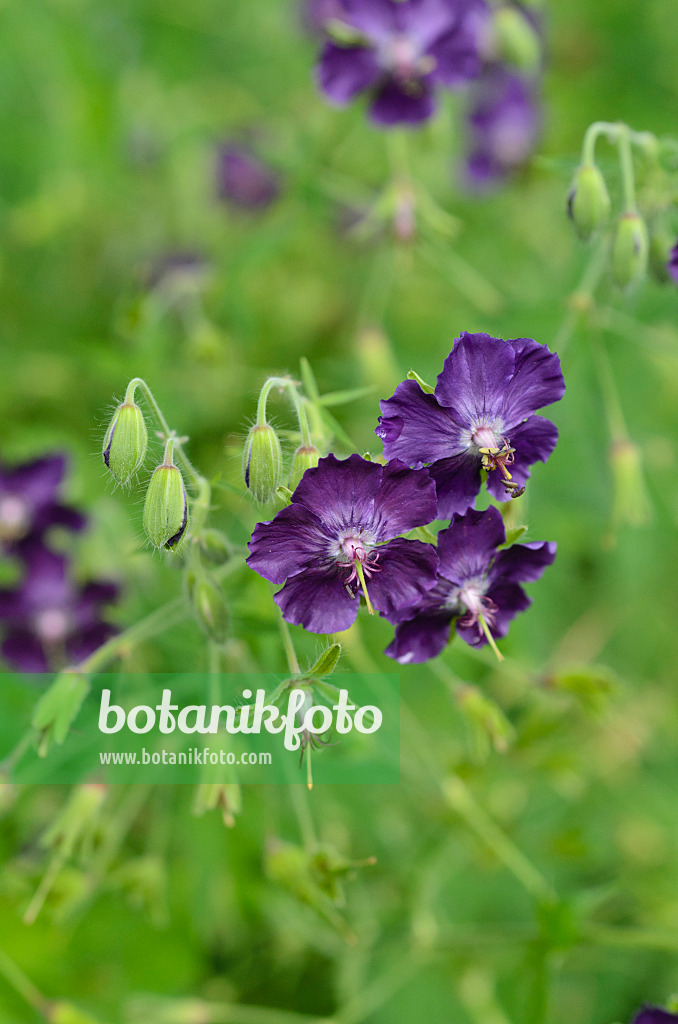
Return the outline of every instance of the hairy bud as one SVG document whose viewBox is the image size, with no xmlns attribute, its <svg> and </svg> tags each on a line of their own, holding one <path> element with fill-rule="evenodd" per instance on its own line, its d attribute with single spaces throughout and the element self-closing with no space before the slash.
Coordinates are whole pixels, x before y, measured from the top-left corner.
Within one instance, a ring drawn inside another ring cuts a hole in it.
<svg viewBox="0 0 678 1024">
<path fill-rule="evenodd" d="M 245 484 L 255 500 L 264 503 L 272 500 L 276 495 L 276 490 L 282 481 L 283 463 L 280 441 L 273 427 L 269 423 L 254 425 L 249 432 L 243 455 L 243 476 Z"/>
<path fill-rule="evenodd" d="M 568 212 L 581 239 L 588 240 L 608 219 L 610 212 L 610 200 L 604 178 L 595 164 L 580 166 L 577 171 L 568 198 Z"/>
<path fill-rule="evenodd" d="M 320 457 L 320 453 L 315 446 L 306 447 L 301 446 L 295 451 L 292 465 L 289 483 L 290 490 L 293 492 L 300 482 L 307 469 L 313 468 L 317 467 Z"/>
<path fill-rule="evenodd" d="M 524 71 L 533 71 L 538 67 L 541 57 L 541 44 L 537 32 L 521 12 L 515 7 L 506 5 L 499 8 L 494 15 L 494 30 L 498 54 L 502 59 Z"/>
<path fill-rule="evenodd" d="M 167 444 L 164 462 L 155 469 L 150 481 L 146 495 L 143 517 L 144 530 L 150 542 L 157 548 L 176 549 L 185 535 L 188 522 L 188 506 L 186 490 L 181 472 L 172 462 L 172 441 Z"/>
<path fill-rule="evenodd" d="M 626 288 L 645 275 L 647 268 L 649 247 L 647 229 L 645 223 L 638 213 L 630 212 L 622 215 L 618 221 L 612 247 L 612 273 L 615 283 L 622 288 Z"/>
<path fill-rule="evenodd" d="M 139 406 L 134 401 L 127 401 L 117 407 L 106 433 L 103 444 L 103 460 L 117 482 L 125 486 L 142 465 L 146 454 L 148 442 L 148 434 L 143 414 Z"/>
</svg>

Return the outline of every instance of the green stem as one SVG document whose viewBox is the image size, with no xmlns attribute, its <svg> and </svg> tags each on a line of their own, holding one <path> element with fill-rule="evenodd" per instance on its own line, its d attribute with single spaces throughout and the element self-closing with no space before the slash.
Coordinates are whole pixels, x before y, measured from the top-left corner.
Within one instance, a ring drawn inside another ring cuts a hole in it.
<svg viewBox="0 0 678 1024">
<path fill-rule="evenodd" d="M 492 634 L 482 613 L 478 613 L 478 620 L 482 630 L 491 648 L 500 662 L 505 661 L 504 657 L 499 650 Z"/>
<path fill-rule="evenodd" d="M 300 674 L 300 667 L 289 628 L 287 623 L 280 614 L 279 621 L 279 626 L 290 673 L 296 675 Z"/>
<path fill-rule="evenodd" d="M 625 211 L 628 215 L 637 212 L 634 172 L 630 133 L 629 129 L 624 125 L 619 128 L 618 141 Z"/>
<path fill-rule="evenodd" d="M 125 401 L 130 403 L 134 401 L 134 395 L 137 388 L 141 389 L 166 440 L 173 434 L 148 384 L 141 378 L 136 377 L 131 380 L 126 390 Z M 177 447 L 177 457 L 182 466 L 193 485 L 199 487 L 202 478 L 184 453 L 182 444 L 179 440 L 175 439 Z"/>
<path fill-rule="evenodd" d="M 24 999 L 29 1006 L 46 1019 L 49 1006 L 49 1002 L 40 992 L 14 961 L 2 950 L 0 950 L 0 973 L 8 984 Z"/>
<path fill-rule="evenodd" d="M 553 350 L 561 356 L 569 343 L 582 317 L 591 304 L 597 287 L 602 277 L 607 264 L 607 240 L 603 239 L 597 245 L 578 285 L 570 299 L 569 309 L 556 334 L 553 341 Z"/>
<path fill-rule="evenodd" d="M 594 356 L 601 389 L 606 416 L 612 441 L 628 440 L 628 432 L 620 398 L 616 386 L 608 355 L 602 338 L 596 333 L 592 338 Z"/>
</svg>

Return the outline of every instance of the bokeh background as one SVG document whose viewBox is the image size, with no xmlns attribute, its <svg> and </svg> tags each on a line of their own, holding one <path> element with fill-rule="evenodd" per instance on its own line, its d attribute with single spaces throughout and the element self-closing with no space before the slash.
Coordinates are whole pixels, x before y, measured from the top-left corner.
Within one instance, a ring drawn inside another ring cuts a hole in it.
<svg viewBox="0 0 678 1024">
<path fill-rule="evenodd" d="M 434 123 L 408 136 L 411 174 L 459 224 L 454 237 L 425 230 L 405 244 L 387 227 L 364 240 L 346 227 L 373 204 L 390 178 L 388 135 L 369 124 L 361 103 L 336 112 L 317 94 L 312 71 L 318 44 L 295 0 L 36 0 L 0 2 L 0 451 L 10 464 L 54 450 L 69 452 L 68 498 L 92 517 L 85 536 L 58 538 L 80 578 L 116 578 L 123 593 L 111 616 L 123 629 L 181 591 L 180 573 L 143 544 L 139 490 L 114 492 L 101 465 L 100 442 L 112 405 L 133 375 L 148 379 L 173 426 L 190 436 L 190 457 L 217 484 L 215 521 L 242 545 L 258 517 L 239 481 L 240 451 L 262 381 L 271 372 L 298 374 L 300 357 L 308 357 L 322 392 L 371 387 L 334 413 L 358 448 L 375 452 L 377 404 L 411 368 L 432 380 L 461 330 L 530 337 L 561 349 L 568 392 L 553 415 L 562 437 L 548 465 L 537 465 L 520 511 L 530 539 L 557 540 L 560 554 L 506 641 L 504 664 L 455 644 L 435 666 L 402 669 L 403 782 L 398 787 L 250 787 L 232 829 L 216 811 L 195 816 L 188 787 L 110 793 L 106 804 L 107 855 L 68 857 L 35 924 L 21 917 L 51 859 L 40 840 L 71 797 L 65 788 L 2 790 L 0 947 L 46 997 L 69 1000 L 104 1024 L 298 1024 L 330 1018 L 337 1024 L 572 1024 L 625 1024 L 644 1000 L 664 1004 L 678 989 L 678 865 L 676 672 L 678 289 L 649 280 L 631 296 L 615 292 L 604 272 L 592 302 L 571 302 L 593 251 L 577 240 L 565 215 L 565 199 L 585 128 L 593 119 L 619 120 L 660 135 L 674 131 L 678 96 L 674 0 L 573 0 L 546 8 L 543 135 L 532 163 L 487 195 L 468 194 L 458 172 L 464 145 L 464 97 L 447 97 Z M 226 590 L 234 620 L 229 665 L 286 670 L 270 591 L 245 569 Z M 228 140 L 246 141 L 279 175 L 280 198 L 260 211 L 236 210 L 218 197 L 217 149 Z M 201 667 L 205 656 L 200 633 L 188 620 L 125 654 L 122 671 Z M 603 350 L 642 470 L 629 484 L 611 454 Z M 377 860 L 348 874 L 343 907 L 325 876 L 309 875 L 303 849 L 314 837 L 346 861 Z M 364 621 L 345 641 L 345 668 L 393 667 L 382 655 L 391 627 Z M 3 1023 L 28 1024 L 43 1019 L 2 976 L 0 1002 Z M 618 203 L 619 179 L 614 150 L 601 144 L 601 163 Z M 300 654 L 311 659 L 319 644 L 293 630 Z M 275 412 L 283 431 L 294 426 L 282 401 Z M 11 586 L 18 569 L 6 559 L 1 583 Z M 167 273 L 167 259 L 179 254 L 184 272 Z"/>
</svg>

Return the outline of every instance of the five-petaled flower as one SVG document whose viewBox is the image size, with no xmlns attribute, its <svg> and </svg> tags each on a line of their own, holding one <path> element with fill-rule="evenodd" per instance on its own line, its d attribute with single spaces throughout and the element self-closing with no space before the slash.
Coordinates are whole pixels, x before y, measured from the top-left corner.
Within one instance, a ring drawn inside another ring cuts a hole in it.
<svg viewBox="0 0 678 1024">
<path fill-rule="evenodd" d="M 81 530 L 85 524 L 85 517 L 76 510 L 63 504 L 60 499 L 60 491 L 66 468 L 66 459 L 62 454 L 47 456 L 8 468 L 0 466 L 0 542 L 13 546 L 30 537 L 41 536 L 51 527 L 60 526 L 73 530 Z"/>
<path fill-rule="evenodd" d="M 19 671 L 40 673 L 78 664 L 115 633 L 115 629 L 102 618 L 102 607 L 116 599 L 119 587 L 107 581 L 93 581 L 79 587 L 70 577 L 68 561 L 65 556 L 50 551 L 38 540 L 33 540 L 21 550 L 25 573 L 20 585 L 13 589 L 0 590 L 0 619 L 5 625 L 1 648 L 2 656 L 8 664 Z"/>
<path fill-rule="evenodd" d="M 316 468 L 307 470 L 294 493 L 291 504 L 279 512 L 273 520 L 256 525 L 250 544 L 249 566 L 271 582 L 286 585 L 274 596 L 286 620 L 315 633 L 331 633 L 349 628 L 356 619 L 360 593 L 364 596 L 369 609 L 393 616 L 403 607 L 415 605 L 436 582 L 437 559 L 434 546 L 398 536 L 433 520 L 436 514 L 435 487 L 426 470 L 412 470 L 396 459 L 384 467 L 355 455 L 341 461 L 330 455 L 320 460 Z"/>
<path fill-rule="evenodd" d="M 484 511 L 468 510 L 465 515 L 455 515 L 450 526 L 439 533 L 437 547 L 439 562 L 437 583 L 414 608 L 401 610 L 389 618 L 397 624 L 395 638 L 385 652 L 403 664 L 423 662 L 438 655 L 449 642 L 452 622 L 456 619 L 456 633 L 473 648 L 488 643 L 488 631 L 494 640 L 505 636 L 512 618 L 532 603 L 519 584 L 539 579 L 546 567 L 553 562 L 556 552 L 556 543 L 543 542 L 519 544 L 498 551 L 505 540 L 504 524 L 498 508 L 492 507 Z"/>
<path fill-rule="evenodd" d="M 485 0 L 340 0 L 342 31 L 327 42 L 319 60 L 318 77 L 322 90 L 331 101 L 338 104 L 347 103 L 360 92 L 369 91 L 372 97 L 370 111 L 373 120 L 384 125 L 416 124 L 429 119 L 435 110 L 435 87 L 456 88 L 478 75 L 482 65 L 480 51 L 487 15 Z"/>
<path fill-rule="evenodd" d="M 678 1024 L 678 1015 L 656 1007 L 645 1006 L 634 1019 L 633 1024 Z"/>
<path fill-rule="evenodd" d="M 565 389 L 558 356 L 531 339 L 500 340 L 487 335 L 463 333 L 446 359 L 433 394 L 425 393 L 414 380 L 401 383 L 392 397 L 380 403 L 382 414 L 375 432 L 382 438 L 384 454 L 389 460 L 397 457 L 412 467 L 427 464 L 436 483 L 439 518 L 448 519 L 472 505 L 481 487 L 481 469 L 488 470 L 487 487 L 494 496 L 503 500 L 520 495 L 530 474 L 529 466 L 537 460 L 546 461 L 554 449 L 558 434 L 555 424 L 534 414 L 535 410 L 560 399 Z"/>
<path fill-rule="evenodd" d="M 465 177 L 471 187 L 480 190 L 492 187 L 503 179 L 513 170 L 523 165 L 530 157 L 538 136 L 540 124 L 540 112 L 536 101 L 536 83 L 500 65 L 490 65 L 472 89 L 471 108 L 468 117 L 469 150 L 465 163 Z"/>
</svg>

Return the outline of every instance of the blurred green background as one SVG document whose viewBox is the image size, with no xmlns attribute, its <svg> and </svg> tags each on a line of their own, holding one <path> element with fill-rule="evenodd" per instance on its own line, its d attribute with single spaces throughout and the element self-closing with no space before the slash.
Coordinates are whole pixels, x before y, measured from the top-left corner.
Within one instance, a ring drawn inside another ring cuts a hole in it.
<svg viewBox="0 0 678 1024">
<path fill-rule="evenodd" d="M 629 298 L 601 280 L 594 311 L 577 319 L 569 302 L 592 256 L 564 217 L 565 198 L 584 131 L 593 119 L 619 120 L 660 135 L 674 131 L 678 94 L 675 0 L 574 0 L 548 8 L 544 135 L 533 165 L 487 198 L 468 197 L 456 184 L 454 168 L 462 146 L 464 98 L 446 98 L 435 122 L 409 137 L 412 174 L 462 224 L 458 236 L 397 244 L 387 232 L 364 246 L 342 229 L 338 196 L 354 207 L 374 200 L 389 179 L 387 138 L 366 120 L 361 103 L 335 112 L 317 95 L 311 72 L 317 47 L 294 0 L 31 0 L 1 0 L 0 5 L 0 451 L 10 463 L 54 449 L 72 453 L 69 498 L 89 511 L 93 523 L 85 539 L 62 538 L 82 576 L 113 576 L 125 586 L 115 617 L 124 627 L 180 591 L 180 573 L 144 548 L 138 490 L 114 493 L 101 465 L 100 445 L 110 409 L 132 375 L 146 378 L 203 473 L 220 480 L 215 520 L 241 545 L 258 517 L 239 485 L 240 450 L 262 381 L 269 372 L 298 372 L 300 356 L 308 356 L 322 392 L 369 386 L 375 390 L 335 412 L 358 448 L 375 452 L 377 404 L 411 368 L 432 380 L 461 330 L 561 342 L 567 397 L 549 414 L 559 425 L 561 441 L 547 466 L 538 464 L 520 509 L 532 540 L 557 540 L 560 554 L 506 640 L 503 666 L 456 643 L 435 666 L 403 669 L 403 782 L 399 787 L 246 788 L 235 828 L 225 829 L 218 811 L 195 817 L 187 788 L 110 793 L 105 814 L 111 857 L 69 859 L 35 925 L 22 924 L 23 912 L 49 862 L 39 839 L 70 796 L 62 789 L 2 791 L 0 946 L 47 997 L 71 1000 L 106 1024 L 297 1024 L 330 1017 L 339 1024 L 609 1024 L 628 1021 L 643 1001 L 663 1003 L 678 990 L 678 850 L 676 717 L 678 292 L 650 281 Z M 216 198 L 216 147 L 247 132 L 282 177 L 282 198 L 262 213 L 234 212 Z M 233 613 L 232 665 L 286 670 L 270 591 L 246 571 L 228 591 Z M 631 437 L 640 456 L 651 515 L 644 525 L 629 525 L 640 488 L 616 485 L 598 360 L 601 344 L 607 352 Z M 302 847 L 310 813 L 317 838 L 347 859 L 378 858 L 347 881 L 345 908 L 281 856 L 280 841 Z M 190 621 L 129 653 L 122 670 L 201 667 L 201 638 Z M 381 653 L 391 636 L 388 623 L 362 621 L 360 633 L 346 638 L 346 668 L 393 667 Z M 156 262 L 175 251 L 193 251 L 207 262 L 199 287 L 148 288 Z M 0 976 L 2 1024 L 30 1024 L 41 1019 Z M 619 202 L 615 153 L 601 144 L 601 162 Z M 320 646 L 294 629 L 300 655 L 310 659 Z M 277 421 L 289 430 L 293 422 L 281 401 Z"/>
</svg>

